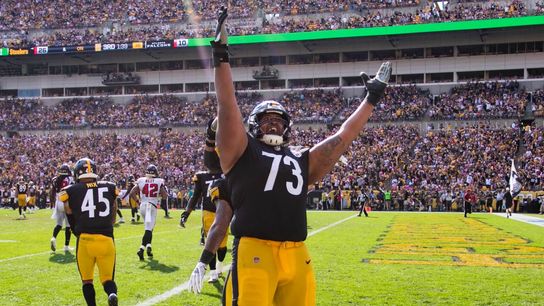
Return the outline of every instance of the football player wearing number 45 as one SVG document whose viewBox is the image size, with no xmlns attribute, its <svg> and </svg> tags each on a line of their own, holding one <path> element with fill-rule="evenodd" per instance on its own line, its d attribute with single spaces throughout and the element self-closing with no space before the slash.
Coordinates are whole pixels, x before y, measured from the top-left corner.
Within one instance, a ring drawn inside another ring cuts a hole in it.
<svg viewBox="0 0 544 306">
<path fill-rule="evenodd" d="M 116 199 L 120 192 L 112 182 L 104 181 L 98 181 L 97 168 L 94 162 L 86 157 L 76 162 L 74 169 L 75 184 L 64 187 L 58 195 L 58 200 L 64 203 L 64 211 L 71 228 L 77 238 L 77 265 L 81 278 L 83 295 L 88 306 L 96 306 L 95 291 L 93 283 L 95 265 L 98 266 L 100 279 L 108 298 L 108 306 L 118 306 L 117 287 L 114 280 L 116 251 L 113 236 L 113 224 L 115 224 L 116 206 Z"/>
<path fill-rule="evenodd" d="M 152 247 L 151 249 L 152 236 L 152 232 L 156 223 L 157 209 L 160 205 L 168 205 L 166 203 L 168 196 L 164 183 L 164 179 L 158 177 L 158 170 L 156 166 L 151 164 L 147 168 L 145 177 L 140 177 L 130 192 L 129 198 L 134 201 L 139 201 L 137 196 L 139 193 L 140 205 L 140 212 L 144 220 L 145 231 L 142 239 L 142 243 L 137 253 L 138 257 L 142 262 L 144 259 L 144 251 L 146 250 L 149 258 L 153 258 Z"/>
</svg>

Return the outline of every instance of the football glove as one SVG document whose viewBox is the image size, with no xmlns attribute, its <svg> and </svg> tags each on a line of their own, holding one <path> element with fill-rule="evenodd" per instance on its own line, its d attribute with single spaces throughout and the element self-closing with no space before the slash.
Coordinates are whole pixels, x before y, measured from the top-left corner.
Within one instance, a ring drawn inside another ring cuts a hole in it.
<svg viewBox="0 0 544 306">
<path fill-rule="evenodd" d="M 206 135 L 208 140 L 214 142 L 216 138 L 217 125 L 218 119 L 216 116 L 214 119 L 210 119 L 208 122 L 207 128 L 206 131 Z"/>
<path fill-rule="evenodd" d="M 380 67 L 375 77 L 371 79 L 364 71 L 360 73 L 363 83 L 367 90 L 366 100 L 373 105 L 376 106 L 379 101 L 383 95 L 388 83 L 390 77 L 392 72 L 392 67 L 390 62 L 384 62 Z"/>
<path fill-rule="evenodd" d="M 225 22 L 228 16 L 227 8 L 226 8 L 222 6 L 219 10 L 218 13 L 218 17 L 216 29 L 214 42 L 219 43 L 225 45 L 227 45 L 228 41 L 228 34 L 226 29 Z"/>
<path fill-rule="evenodd" d="M 188 211 L 184 211 L 181 215 L 180 224 L 181 227 L 185 228 L 185 223 L 186 223 L 188 218 L 190 214 Z"/>
<path fill-rule="evenodd" d="M 202 289 L 203 281 L 205 275 L 206 269 L 206 264 L 202 263 L 203 262 L 198 262 L 193 271 L 190 278 L 189 283 L 189 291 L 195 293 L 200 293 Z"/>
<path fill-rule="evenodd" d="M 214 40 L 210 42 L 212 46 L 212 54 L 214 63 L 214 67 L 219 67 L 222 62 L 227 63 L 229 62 L 228 41 L 228 34 L 226 28 L 225 22 L 228 15 L 226 7 L 221 7 L 218 13 L 218 17 L 216 31 Z"/>
</svg>

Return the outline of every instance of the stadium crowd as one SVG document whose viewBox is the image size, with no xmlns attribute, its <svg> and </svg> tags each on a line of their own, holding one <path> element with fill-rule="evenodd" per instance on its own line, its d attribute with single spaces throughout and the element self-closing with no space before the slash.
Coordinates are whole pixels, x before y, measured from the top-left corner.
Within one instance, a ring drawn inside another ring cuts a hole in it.
<svg viewBox="0 0 544 306">
<path fill-rule="evenodd" d="M 520 136 L 518 128 L 494 129 L 486 125 L 454 129 L 430 130 L 422 136 L 414 126 L 384 126 L 367 129 L 354 144 L 329 175 L 319 182 L 315 182 L 315 188 L 328 194 L 332 193 L 330 207 L 335 207 L 334 200 L 338 196 L 337 208 L 345 205 L 362 190 L 368 193 L 376 190 L 375 209 L 388 209 L 415 210 L 432 206 L 434 210 L 455 210 L 461 208 L 460 203 L 466 186 L 474 186 L 480 199 L 495 195 L 506 188 L 510 167 L 510 159 L 516 156 Z M 0 138 L 0 172 L 2 176 L 0 188 L 4 190 L 9 189 L 22 177 L 25 182 L 33 181 L 38 187 L 47 189 L 58 166 L 64 162 L 72 163 L 82 156 L 90 156 L 101 166 L 99 170 L 101 174 L 111 173 L 115 180 L 120 182 L 130 175 L 141 176 L 148 163 L 157 164 L 170 189 L 175 193 L 180 190 L 186 191 L 191 188 L 191 178 L 195 172 L 203 169 L 202 156 L 203 133 L 199 131 L 171 131 L 167 129 L 156 134 L 120 135 L 113 134 L 81 136 L 54 134 L 45 136 L 29 135 Z M 528 129 L 524 136 L 526 151 L 521 153 L 517 165 L 519 174 L 527 190 L 544 190 L 544 148 L 543 127 Z M 307 147 L 322 140 L 333 131 L 325 129 L 293 129 L 293 142 Z M 391 193 L 390 203 L 385 201 L 382 193 Z M 35 150 L 27 150 L 30 145 Z"/>
<path fill-rule="evenodd" d="M 432 99 L 428 91 L 422 90 L 414 85 L 408 86 L 388 87 L 386 90 L 385 97 L 376 107 L 370 120 L 371 122 L 382 121 L 415 120 L 423 117 L 428 109 L 431 105 Z M 340 120 L 343 120 L 349 116 L 361 102 L 361 98 L 356 97 L 354 98 L 347 98 L 347 104 L 348 106 L 341 111 L 338 116 Z"/>
<path fill-rule="evenodd" d="M 78 128 L 138 127 L 193 126 L 204 125 L 210 118 L 210 113 L 214 113 L 216 105 L 215 96 L 209 95 L 198 101 L 189 101 L 185 98 L 172 95 L 142 95 L 134 97 L 128 104 L 117 104 L 107 97 L 78 98 L 65 100 L 49 107 L 40 100 L 10 99 L 0 100 L 0 130 L 32 130 Z M 385 98 L 377 107 L 370 120 L 374 122 L 407 120 L 411 121 L 421 119 L 428 115 L 432 119 L 438 120 L 449 119 L 471 119 L 512 118 L 524 114 L 527 97 L 525 90 L 515 81 L 504 82 L 481 82 L 469 83 L 455 87 L 448 93 L 441 95 L 433 101 L 428 91 L 423 90 L 414 85 L 406 86 L 391 86 L 386 91 Z M 330 123 L 336 120 L 344 120 L 360 103 L 360 97 L 345 97 L 340 87 L 329 90 L 317 89 L 286 92 L 277 98 L 292 113 L 296 123 Z M 239 92 L 237 96 L 244 118 L 248 116 L 256 102 L 262 100 L 262 94 Z M 533 95 L 533 107 L 536 116 L 541 116 L 544 105 L 541 89 Z"/>
<path fill-rule="evenodd" d="M 194 0 L 191 7 L 185 7 L 182 1 L 141 1 L 114 1 L 102 6 L 92 2 L 77 0 L 66 1 L 54 6 L 47 4 L 53 0 L 44 0 L 39 6 L 31 1 L 10 2 L 0 5 L 0 13 L 5 17 L 0 20 L 0 37 L 5 47 L 15 48 L 37 46 L 53 46 L 104 43 L 118 43 L 213 36 L 214 25 L 204 20 L 212 18 L 221 2 L 214 0 Z M 276 1 L 266 0 L 261 3 L 247 0 L 235 1 L 228 14 L 239 23 L 229 30 L 231 35 L 242 35 L 361 28 L 397 25 L 524 16 L 531 14 L 542 14 L 542 4 L 537 4 L 536 9 L 530 12 L 523 1 L 517 0 L 508 3 L 498 2 L 449 4 L 442 7 L 433 2 L 420 5 L 418 1 L 388 1 L 376 0 L 372 1 L 348 0 L 337 1 L 327 0 L 300 2 L 296 1 Z M 416 6 L 413 11 L 398 11 L 394 9 L 405 6 Z M 112 23 L 118 24 L 121 26 L 104 26 Z M 264 14 L 266 18 L 256 18 Z"/>
<path fill-rule="evenodd" d="M 504 82 L 470 82 L 464 85 L 455 87 L 448 93 L 442 94 L 435 104 L 434 103 L 429 111 L 430 117 L 434 119 L 461 119 L 510 118 L 515 117 L 521 114 L 525 111 L 524 107 L 526 99 L 525 89 L 520 88 L 518 81 L 506 81 Z"/>
</svg>

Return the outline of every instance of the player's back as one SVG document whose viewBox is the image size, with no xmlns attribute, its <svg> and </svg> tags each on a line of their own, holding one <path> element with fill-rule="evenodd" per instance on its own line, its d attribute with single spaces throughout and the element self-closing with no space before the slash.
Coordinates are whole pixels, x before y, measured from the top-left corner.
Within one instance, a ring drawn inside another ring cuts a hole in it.
<svg viewBox="0 0 544 306">
<path fill-rule="evenodd" d="M 23 182 L 19 182 L 16 189 L 19 195 L 26 194 L 27 190 L 27 184 Z"/>
<path fill-rule="evenodd" d="M 97 182 L 89 182 L 85 183 L 81 182 L 74 184 L 63 189 L 60 196 L 61 201 L 68 201 L 73 214 L 76 220 L 76 233 L 100 234 L 113 237 L 113 224 L 115 213 L 113 208 L 115 204 L 115 199 L 118 195 L 118 191 L 114 183 L 103 181 Z"/>
<path fill-rule="evenodd" d="M 202 171 L 204 172 L 197 172 L 193 178 L 193 181 L 195 185 L 195 189 L 201 190 L 201 205 L 203 210 L 214 212 L 216 211 L 216 208 L 212 201 L 210 197 L 210 193 L 209 189 L 212 184 L 216 181 L 223 178 L 225 176 L 221 173 L 212 173 Z"/>
<path fill-rule="evenodd" d="M 161 189 L 164 184 L 164 179 L 160 178 L 141 177 L 137 180 L 136 184 L 138 185 L 140 192 L 140 198 L 142 203 L 150 203 L 154 205 L 154 206 L 158 206 L 160 203 L 161 194 L 160 193 Z"/>
</svg>

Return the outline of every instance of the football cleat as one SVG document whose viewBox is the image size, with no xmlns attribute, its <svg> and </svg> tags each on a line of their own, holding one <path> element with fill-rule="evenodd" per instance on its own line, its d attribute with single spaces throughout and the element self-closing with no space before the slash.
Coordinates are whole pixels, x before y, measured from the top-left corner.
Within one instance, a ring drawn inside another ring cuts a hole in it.
<svg viewBox="0 0 544 306">
<path fill-rule="evenodd" d="M 74 249 L 67 245 L 65 245 L 63 249 L 65 253 L 66 252 L 70 252 L 74 250 Z"/>
<path fill-rule="evenodd" d="M 135 218 L 131 218 L 131 223 L 135 223 L 136 222 Z"/>
<path fill-rule="evenodd" d="M 53 236 L 53 238 L 51 238 L 50 243 L 50 247 L 53 252 L 57 251 L 56 250 L 56 240 Z"/>
<path fill-rule="evenodd" d="M 152 248 L 151 247 L 147 247 L 147 255 L 149 258 L 153 258 Z"/>
<path fill-rule="evenodd" d="M 124 219 L 122 218 L 120 218 L 118 222 L 118 223 L 122 223 L 120 224 L 125 223 Z"/>
<path fill-rule="evenodd" d="M 219 277 L 219 273 L 217 271 L 217 269 L 215 270 L 210 271 L 210 277 L 208 281 L 208 283 L 213 283 L 217 282 Z"/>
<path fill-rule="evenodd" d="M 118 304 L 118 298 L 116 294 L 115 293 L 111 293 L 108 297 L 108 305 L 111 306 L 117 306 Z"/>
<path fill-rule="evenodd" d="M 140 261 L 144 261 L 144 250 L 141 248 L 140 248 L 137 253 L 138 256 Z"/>
</svg>

